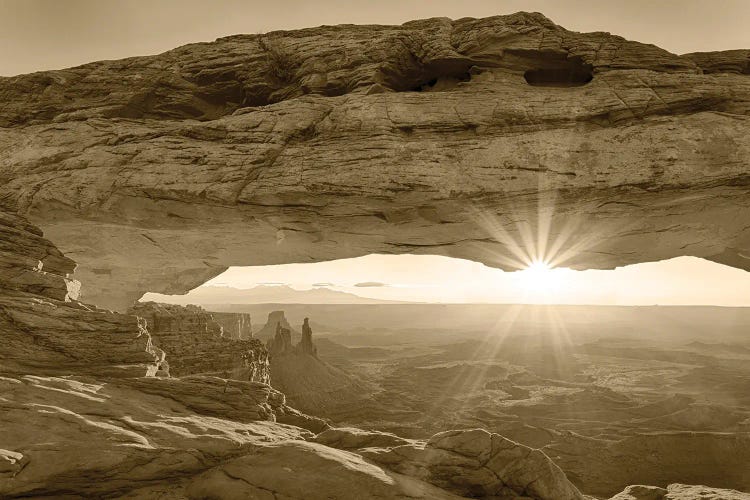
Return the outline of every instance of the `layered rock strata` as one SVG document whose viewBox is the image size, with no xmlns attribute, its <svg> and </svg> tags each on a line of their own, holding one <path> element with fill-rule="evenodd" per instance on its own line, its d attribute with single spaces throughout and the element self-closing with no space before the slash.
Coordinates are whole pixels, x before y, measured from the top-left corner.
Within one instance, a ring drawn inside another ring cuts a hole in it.
<svg viewBox="0 0 750 500">
<path fill-rule="evenodd" d="M 0 352 L 0 371 L 33 373 L 39 375 L 76 373 L 119 377 L 142 376 L 156 373 L 164 359 L 164 353 L 152 343 L 150 336 L 139 325 L 136 317 L 104 311 L 76 301 L 80 284 L 69 277 L 75 269 L 75 263 L 64 255 L 48 240 L 44 238 L 41 231 L 19 216 L 0 209 L 0 331 L 2 335 L 2 348 Z"/>
<path fill-rule="evenodd" d="M 215 42 L 187 45 L 159 55 L 93 63 L 74 68 L 0 79 L 0 150 L 0 203 L 27 214 L 65 253 L 77 257 L 76 278 L 86 283 L 85 300 L 122 311 L 145 292 L 184 293 L 230 266 L 320 261 L 376 253 L 426 253 L 468 258 L 512 270 L 537 257 L 572 268 L 605 268 L 690 254 L 750 270 L 750 245 L 748 179 L 750 91 L 743 52 L 681 56 L 606 33 L 574 33 L 537 14 L 522 13 L 483 19 L 428 19 L 397 26 L 339 26 L 221 38 Z M 525 234 L 541 234 L 540 241 L 526 241 Z"/>
<path fill-rule="evenodd" d="M 268 353 L 258 339 L 239 340 L 223 336 L 223 328 L 214 319 L 212 314 L 197 306 L 184 306 L 147 302 L 135 304 L 128 312 L 144 319 L 147 328 L 154 342 L 167 353 L 170 375 L 177 376 L 197 374 L 214 375 L 237 380 L 255 381 L 265 383 L 269 383 Z"/>
<path fill-rule="evenodd" d="M 228 313 L 212 312 L 211 315 L 214 321 L 222 327 L 224 337 L 242 340 L 247 340 L 254 337 L 252 329 L 251 315 L 244 313 Z"/>
</svg>

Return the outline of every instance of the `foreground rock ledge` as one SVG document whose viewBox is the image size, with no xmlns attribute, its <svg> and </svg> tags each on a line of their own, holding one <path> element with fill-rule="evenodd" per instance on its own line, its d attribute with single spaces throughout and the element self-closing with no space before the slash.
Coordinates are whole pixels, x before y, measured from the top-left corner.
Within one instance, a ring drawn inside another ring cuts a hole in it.
<svg viewBox="0 0 750 500">
<path fill-rule="evenodd" d="M 28 215 L 60 249 L 79 264 L 74 276 L 85 284 L 82 298 L 100 306 L 123 311 L 144 292 L 183 293 L 232 266 L 321 261 L 373 253 L 431 253 L 467 258 L 512 270 L 528 259 L 542 257 L 573 268 L 605 268 L 690 254 L 750 270 L 750 176 L 750 79 L 747 74 L 747 51 L 679 55 L 605 33 L 571 33 L 539 14 L 520 13 L 483 19 L 429 19 L 396 26 L 339 26 L 255 35 L 239 35 L 182 47 L 159 55 L 93 63 L 74 68 L 0 79 L 0 199 L 0 204 Z"/>
</svg>

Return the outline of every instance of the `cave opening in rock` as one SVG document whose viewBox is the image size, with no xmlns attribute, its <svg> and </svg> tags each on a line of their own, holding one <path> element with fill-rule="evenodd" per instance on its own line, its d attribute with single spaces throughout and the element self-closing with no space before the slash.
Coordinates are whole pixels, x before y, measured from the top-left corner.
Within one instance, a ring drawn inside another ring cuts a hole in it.
<svg viewBox="0 0 750 500">
<path fill-rule="evenodd" d="M 589 64 L 584 63 L 581 59 L 577 57 L 565 59 L 551 59 L 545 60 L 538 67 L 530 69 L 524 72 L 524 77 L 528 85 L 546 87 L 575 87 L 585 85 L 593 80 L 593 67 Z"/>
<path fill-rule="evenodd" d="M 448 91 L 457 88 L 460 83 L 471 81 L 471 74 L 468 72 L 452 75 L 438 76 L 424 80 L 409 90 L 416 92 L 435 92 Z"/>
<path fill-rule="evenodd" d="M 750 325 L 750 307 L 750 297 L 750 273 L 695 257 L 682 257 L 606 270 L 577 271 L 552 265 L 545 259 L 529 260 L 523 268 L 508 272 L 467 260 L 434 255 L 373 255 L 315 263 L 233 267 L 184 296 L 145 294 L 139 307 L 148 314 L 165 314 L 191 329 L 198 320 L 222 326 L 225 336 L 262 342 L 269 353 L 269 385 L 285 394 L 287 403 L 309 414 L 325 418 L 339 426 L 367 426 L 416 439 L 453 427 L 472 427 L 478 420 L 531 447 L 554 444 L 567 451 L 575 447 L 543 429 L 547 426 L 621 440 L 630 439 L 632 430 L 654 433 L 688 446 L 705 446 L 674 435 L 673 430 L 732 429 L 746 416 L 742 366 L 750 357 L 745 331 Z M 203 309 L 167 309 L 150 301 L 200 305 Z M 172 328 L 150 332 L 164 346 L 175 334 Z M 570 470 L 581 470 L 581 465 L 564 457 L 557 459 Z M 715 424 L 705 418 L 726 411 L 726 418 Z M 632 446 L 655 448 L 651 444 L 639 441 Z M 727 385 L 715 392 L 715 380 Z"/>
</svg>

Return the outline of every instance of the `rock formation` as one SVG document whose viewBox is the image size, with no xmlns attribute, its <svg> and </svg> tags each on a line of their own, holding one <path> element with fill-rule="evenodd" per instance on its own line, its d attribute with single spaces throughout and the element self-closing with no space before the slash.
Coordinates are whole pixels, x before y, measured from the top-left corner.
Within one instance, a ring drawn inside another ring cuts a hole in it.
<svg viewBox="0 0 750 500">
<path fill-rule="evenodd" d="M 302 327 L 301 341 L 294 345 L 289 328 L 283 327 L 280 320 L 276 326 L 276 335 L 266 343 L 270 359 L 270 385 L 283 392 L 294 407 L 311 414 L 326 417 L 336 413 L 340 407 L 347 407 L 358 404 L 367 400 L 371 391 L 368 386 L 341 369 L 332 366 L 317 358 L 317 348 L 312 339 L 312 330 L 309 324 L 309 319 L 305 318 Z M 272 318 L 285 320 L 284 311 L 275 311 L 269 315 L 269 322 Z"/>
<path fill-rule="evenodd" d="M 271 325 L 274 325 L 274 334 L 267 340 L 266 345 L 271 357 L 292 354 L 307 355 L 317 357 L 317 349 L 312 340 L 312 330 L 309 324 L 309 318 L 305 318 L 301 329 L 302 333 L 300 334 L 290 326 L 285 316 L 284 311 L 274 311 L 269 314 L 267 323 L 264 326 L 258 333 L 259 337 L 265 337 L 271 329 Z M 294 344 L 293 339 L 293 332 L 296 337 L 300 339 L 298 343 Z"/>
<path fill-rule="evenodd" d="M 164 353 L 153 345 L 147 332 L 140 328 L 136 317 L 109 312 L 76 301 L 80 284 L 69 278 L 76 264 L 65 256 L 50 242 L 42 236 L 42 232 L 22 218 L 0 209 L 0 329 L 2 345 L 0 352 L 0 371 L 32 373 L 36 375 L 53 375 L 75 373 L 102 376 L 143 376 L 156 373 L 164 359 Z"/>
<path fill-rule="evenodd" d="M 376 253 L 429 253 L 468 258 L 511 270 L 546 247 L 557 264 L 578 268 L 604 268 L 691 254 L 750 270 L 750 243 L 747 159 L 750 155 L 750 81 L 745 73 L 746 51 L 681 55 L 605 33 L 572 33 L 539 14 L 519 13 L 482 19 L 428 19 L 397 26 L 340 26 L 227 37 L 214 42 L 188 45 L 160 54 L 0 79 L 0 150 L 0 204 L 26 214 L 66 254 L 77 256 L 76 278 L 85 283 L 83 299 L 123 311 L 146 291 L 181 294 L 231 266 L 320 261 Z M 528 247 L 519 234 L 549 226 L 547 241 Z"/>
<path fill-rule="evenodd" d="M 269 383 L 268 353 L 258 339 L 241 340 L 223 337 L 223 328 L 214 319 L 212 314 L 195 305 L 185 306 L 147 302 L 135 304 L 128 312 L 144 319 L 152 340 L 166 352 L 169 372 L 172 376 L 181 376 L 197 374 L 214 375 L 237 380 L 255 381 L 265 383 Z"/>
<path fill-rule="evenodd" d="M 255 337 L 264 340 L 272 339 L 276 336 L 279 326 L 289 331 L 292 339 L 296 339 L 300 337 L 301 334 L 297 331 L 293 329 L 286 318 L 283 310 L 269 312 L 267 321 L 259 331 L 255 333 Z"/>
<path fill-rule="evenodd" d="M 277 322 L 276 327 L 276 332 L 273 338 L 267 341 L 267 350 L 272 358 L 292 353 L 293 351 L 290 329 L 281 326 L 281 322 Z"/>
<path fill-rule="evenodd" d="M 213 498 L 236 498 L 238 493 L 258 496 L 270 486 L 281 496 L 299 496 L 302 487 L 306 498 L 350 498 L 355 490 L 360 498 L 459 498 L 439 485 L 435 477 L 413 478 L 374 464 L 353 451 L 340 451 L 320 443 L 305 442 L 319 432 L 333 443 L 363 442 L 361 438 L 335 439 L 325 433 L 327 424 L 287 407 L 284 395 L 265 384 L 203 376 L 174 378 L 142 377 L 155 372 L 165 355 L 153 343 L 158 340 L 169 343 L 170 335 L 179 334 L 198 344 L 208 358 L 222 351 L 201 341 L 202 337 L 214 338 L 220 330 L 202 309 L 139 303 L 134 309 L 141 317 L 98 310 L 72 300 L 66 273 L 73 267 L 38 230 L 19 217 L 3 213 L 0 294 L 3 346 L 0 368 L 0 429 L 0 497 L 32 497 L 204 498 L 208 491 Z M 410 442 L 389 435 L 364 439 L 371 444 L 400 445 Z M 296 469 L 306 480 L 289 481 L 288 471 Z M 253 344 L 215 337 L 227 344 Z"/>
<path fill-rule="evenodd" d="M 357 429 L 340 428 L 327 430 L 314 437 L 315 442 L 359 453 L 369 460 L 390 470 L 437 486 L 463 498 L 501 498 L 505 499 L 524 498 L 567 500 L 581 500 L 585 498 L 567 479 L 562 471 L 543 453 L 480 429 L 449 431 L 437 434 L 427 441 L 405 440 L 391 434 L 361 431 Z"/>
<path fill-rule="evenodd" d="M 301 339 L 299 343 L 296 347 L 297 351 L 303 354 L 313 356 L 317 356 L 317 349 L 313 342 L 312 337 L 312 330 L 309 324 L 309 318 L 305 317 L 302 327 L 302 335 Z"/>
</svg>

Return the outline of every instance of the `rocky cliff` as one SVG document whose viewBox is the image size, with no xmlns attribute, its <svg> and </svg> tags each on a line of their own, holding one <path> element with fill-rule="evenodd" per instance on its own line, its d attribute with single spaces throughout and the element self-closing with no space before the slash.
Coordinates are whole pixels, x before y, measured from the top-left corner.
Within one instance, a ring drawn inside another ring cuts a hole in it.
<svg viewBox="0 0 750 500">
<path fill-rule="evenodd" d="M 268 353 L 261 342 L 256 339 L 243 340 L 223 337 L 223 328 L 214 319 L 212 314 L 197 306 L 184 306 L 148 302 L 135 304 L 128 313 L 143 318 L 154 343 L 165 351 L 170 375 L 181 376 L 198 374 L 219 376 L 224 378 L 269 383 Z"/>
<path fill-rule="evenodd" d="M 174 293 L 186 292 L 230 266 L 320 261 L 376 253 L 429 253 L 468 258 L 511 270 L 536 257 L 574 268 L 605 268 L 690 254 L 750 270 L 750 245 L 748 179 L 750 92 L 745 51 L 677 56 L 661 49 L 605 33 L 575 33 L 562 28 L 540 14 L 520 13 L 483 19 L 428 19 L 397 26 L 332 26 L 258 35 L 239 35 L 181 47 L 159 55 L 93 63 L 68 69 L 0 79 L 0 196 L 0 203 L 25 214 L 79 264 L 74 276 L 85 284 L 85 300 L 122 311 L 146 291 Z M 522 234 L 538 234 L 543 229 L 540 242 L 525 241 Z"/>
<path fill-rule="evenodd" d="M 140 327 L 136 317 L 105 311 L 76 301 L 80 284 L 69 277 L 76 264 L 64 255 L 48 240 L 44 238 L 40 230 L 21 217 L 0 209 L 0 332 L 3 336 L 0 351 L 0 370 L 13 372 L 18 371 L 40 375 L 68 374 L 72 372 L 97 376 L 131 377 L 157 373 L 164 359 L 164 353 L 153 344 L 147 331 Z"/>
<path fill-rule="evenodd" d="M 253 338 L 252 324 L 250 315 L 245 313 L 229 313 L 211 312 L 214 321 L 218 323 L 222 328 L 224 337 L 235 339 L 246 340 Z"/>
</svg>

